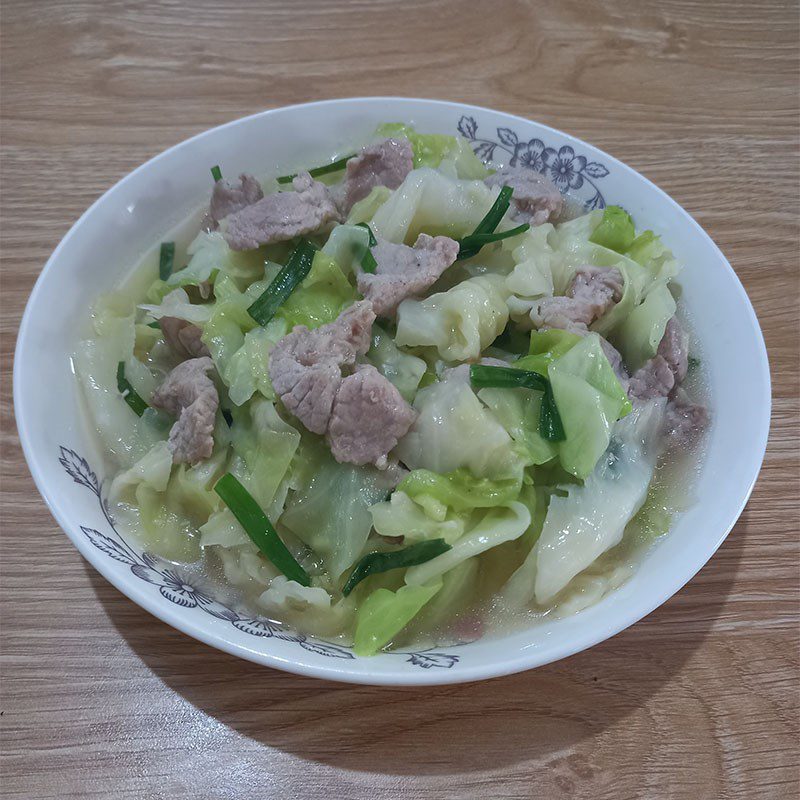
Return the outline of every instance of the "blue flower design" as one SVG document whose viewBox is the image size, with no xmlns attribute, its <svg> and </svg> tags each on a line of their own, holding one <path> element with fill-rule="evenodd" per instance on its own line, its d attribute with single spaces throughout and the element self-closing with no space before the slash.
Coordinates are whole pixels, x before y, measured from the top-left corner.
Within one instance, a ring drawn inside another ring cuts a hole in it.
<svg viewBox="0 0 800 800">
<path fill-rule="evenodd" d="M 182 607 L 193 608 L 200 604 L 210 602 L 212 598 L 203 591 L 185 580 L 175 570 L 167 569 L 161 572 L 162 584 L 159 588 L 161 594 L 172 602 Z"/>
<path fill-rule="evenodd" d="M 541 139 L 533 138 L 527 141 L 520 141 L 518 135 L 511 128 L 500 127 L 496 129 L 496 138 L 485 138 L 478 133 L 479 124 L 474 117 L 462 116 L 457 125 L 458 132 L 470 142 L 475 153 L 483 161 L 493 161 L 496 154 L 503 151 L 509 155 L 508 166 L 522 166 L 547 175 L 562 192 L 571 189 L 573 199 L 582 199 L 586 210 L 605 207 L 606 203 L 597 181 L 609 175 L 609 170 L 601 162 L 589 161 L 582 155 L 577 155 L 571 146 L 565 145 L 557 149 L 546 145 Z M 583 188 L 583 192 L 576 191 Z"/>
<path fill-rule="evenodd" d="M 516 145 L 513 155 L 509 163 L 510 166 L 524 166 L 542 173 L 545 168 L 545 163 L 543 155 L 546 149 L 544 143 L 539 139 L 534 138 L 527 142 L 523 142 Z"/>
<path fill-rule="evenodd" d="M 564 145 L 557 152 L 552 148 L 547 148 L 543 154 L 543 160 L 550 178 L 559 188 L 579 189 L 583 184 L 584 180 L 581 174 L 586 167 L 587 161 L 585 157 L 576 155 L 571 145 Z"/>
</svg>

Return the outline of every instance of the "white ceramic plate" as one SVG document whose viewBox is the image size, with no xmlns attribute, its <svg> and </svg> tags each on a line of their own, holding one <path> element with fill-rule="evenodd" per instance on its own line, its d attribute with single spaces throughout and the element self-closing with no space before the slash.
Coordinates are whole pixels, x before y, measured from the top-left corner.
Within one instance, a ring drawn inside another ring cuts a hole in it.
<svg viewBox="0 0 800 800">
<path fill-rule="evenodd" d="M 79 219 L 54 252 L 35 285 L 22 322 L 15 356 L 14 399 L 20 438 L 33 478 L 55 518 L 85 558 L 123 593 L 163 621 L 212 646 L 268 666 L 327 679 L 374 684 L 433 684 L 469 681 L 522 671 L 574 654 L 619 632 L 652 611 L 680 589 L 711 557 L 741 514 L 762 463 L 770 419 L 770 377 L 763 338 L 750 302 L 725 257 L 698 224 L 660 189 L 628 167 L 587 143 L 538 123 L 488 109 L 438 101 L 397 98 L 360 98 L 320 102 L 268 111 L 221 126 L 179 144 L 135 170 L 106 193 Z M 347 150 L 385 120 L 411 122 L 424 132 L 463 133 L 482 157 L 520 161 L 545 172 L 589 205 L 624 204 L 640 226 L 661 233 L 685 267 L 679 280 L 702 350 L 714 408 L 705 462 L 695 488 L 698 502 L 683 515 L 627 583 L 596 605 L 572 617 L 542 624 L 498 639 L 490 638 L 439 651 L 390 653 L 358 659 L 349 650 L 283 631 L 263 619 L 247 618 L 220 603 L 116 533 L 103 507 L 102 459 L 79 414 L 76 382 L 68 359 L 94 296 L 116 287 L 140 255 L 209 196 L 209 165 L 220 164 L 224 174 L 287 172 Z"/>
</svg>

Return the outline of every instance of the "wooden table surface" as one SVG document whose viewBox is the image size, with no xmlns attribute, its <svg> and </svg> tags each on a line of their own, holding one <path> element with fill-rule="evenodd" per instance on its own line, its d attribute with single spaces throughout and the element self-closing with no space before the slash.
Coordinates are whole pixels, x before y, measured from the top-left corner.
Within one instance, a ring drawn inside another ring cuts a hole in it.
<svg viewBox="0 0 800 800">
<path fill-rule="evenodd" d="M 556 798 L 789 798 L 798 797 L 798 550 L 800 470 L 798 466 L 798 8 L 791 0 L 615 0 L 591 4 L 574 0 L 468 2 L 172 0 L 157 2 L 4 2 L 2 6 L 2 445 L 1 662 L 2 797 L 13 798 Z M 290 676 L 240 661 L 191 640 L 148 615 L 113 589 L 84 562 L 52 520 L 33 486 L 18 445 L 12 410 L 12 354 L 18 322 L 32 284 L 51 251 L 86 206 L 136 165 L 192 134 L 258 110 L 317 98 L 379 94 L 437 97 L 486 105 L 537 119 L 589 140 L 654 180 L 697 218 L 727 254 L 754 303 L 770 349 L 775 409 L 767 458 L 752 499 L 730 537 L 707 567 L 673 599 L 633 628 L 593 649 L 537 671 L 478 684 L 414 690 L 347 686 Z"/>
</svg>

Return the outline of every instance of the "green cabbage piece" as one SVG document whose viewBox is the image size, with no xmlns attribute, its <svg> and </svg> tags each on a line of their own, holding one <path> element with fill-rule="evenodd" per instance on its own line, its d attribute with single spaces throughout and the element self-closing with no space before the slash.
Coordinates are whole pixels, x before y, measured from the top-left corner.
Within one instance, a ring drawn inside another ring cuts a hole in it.
<svg viewBox="0 0 800 800">
<path fill-rule="evenodd" d="M 641 303 L 632 310 L 615 334 L 615 341 L 629 369 L 633 372 L 655 355 L 667 324 L 676 312 L 676 303 L 666 283 L 658 283 L 650 290 Z"/>
<path fill-rule="evenodd" d="M 376 367 L 398 390 L 405 400 L 412 402 L 423 375 L 427 368 L 425 361 L 399 349 L 390 335 L 377 325 L 373 325 L 372 334 L 372 345 L 366 356 L 368 361 Z"/>
<path fill-rule="evenodd" d="M 544 439 L 539 433 L 539 419 L 543 395 L 540 391 L 518 388 L 511 389 L 501 388 L 485 388 L 478 391 L 478 397 L 489 409 L 493 415 L 506 430 L 514 441 L 523 448 L 528 461 L 533 464 L 542 464 L 554 458 L 558 451 L 556 443 Z"/>
<path fill-rule="evenodd" d="M 468 531 L 453 544 L 450 550 L 422 564 L 411 567 L 406 571 L 405 580 L 406 584 L 416 586 L 428 584 L 464 561 L 485 552 L 506 542 L 517 539 L 525 533 L 531 522 L 531 514 L 527 506 L 515 501 L 503 506 L 489 509 L 482 514 L 476 514 L 477 520 Z"/>
<path fill-rule="evenodd" d="M 601 222 L 594 230 L 589 238 L 590 241 L 620 253 L 625 253 L 633 243 L 636 235 L 633 221 L 630 215 L 619 206 L 612 205 L 605 208 Z"/>
<path fill-rule="evenodd" d="M 289 502 L 280 522 L 313 550 L 321 559 L 330 576 L 335 580 L 360 556 L 373 525 L 369 507 L 385 499 L 389 492 L 386 476 L 377 469 L 338 463 L 333 459 L 328 448 L 320 441 L 308 437 L 303 439 L 300 456 L 304 462 L 297 476 L 300 485 Z"/>
<path fill-rule="evenodd" d="M 414 168 L 425 167 L 437 168 L 442 160 L 456 145 L 456 137 L 440 134 L 418 134 L 413 127 L 403 123 L 386 123 L 376 128 L 376 136 L 380 137 L 407 138 L 411 144 L 414 154 Z"/>
<path fill-rule="evenodd" d="M 239 291 L 232 279 L 226 276 L 221 276 L 215 285 L 216 300 L 210 318 L 203 328 L 202 341 L 207 345 L 220 375 L 224 377 L 229 363 L 235 354 L 244 344 L 246 333 L 258 325 L 246 311 L 252 300 L 248 295 Z"/>
<path fill-rule="evenodd" d="M 205 281 L 213 282 L 219 272 L 224 272 L 230 276 L 249 282 L 262 277 L 264 268 L 265 258 L 263 249 L 244 251 L 232 251 L 220 231 L 201 231 L 189 246 L 187 251 L 190 258 L 186 267 L 176 271 L 165 281 L 172 289 L 189 285 L 197 285 Z"/>
<path fill-rule="evenodd" d="M 444 361 L 462 361 L 479 358 L 481 352 L 501 334 L 508 321 L 507 292 L 504 281 L 500 276 L 488 274 L 476 276 L 462 281 L 447 291 L 434 294 L 422 300 L 406 299 L 398 307 L 396 342 L 402 346 L 435 346 Z"/>
<path fill-rule="evenodd" d="M 522 468 L 522 460 L 507 432 L 478 399 L 468 382 L 466 366 L 445 373 L 444 379 L 418 391 L 413 405 L 419 415 L 410 430 L 400 441 L 395 451 L 400 460 L 411 469 L 426 469 L 438 473 L 447 473 L 465 466 L 477 477 L 506 478 Z"/>
<path fill-rule="evenodd" d="M 528 355 L 513 363 L 516 368 L 533 371 L 546 376 L 549 365 L 556 360 L 560 358 L 582 339 L 580 335 L 558 329 L 531 332 Z"/>
<path fill-rule="evenodd" d="M 173 469 L 171 452 L 166 442 L 159 442 L 138 463 L 115 478 L 110 491 L 110 501 L 120 504 L 120 516 L 135 528 L 147 549 L 166 559 L 184 562 L 195 562 L 200 556 L 200 540 L 199 529 L 218 508 L 221 503 L 211 487 L 224 468 L 225 452 L 219 451 L 207 460 L 193 467 L 181 464 Z"/>
<path fill-rule="evenodd" d="M 359 270 L 361 262 L 369 246 L 369 234 L 366 228 L 360 225 L 352 225 L 346 224 L 336 226 L 331 233 L 321 252 L 335 261 L 346 275 L 356 274 Z"/>
<path fill-rule="evenodd" d="M 227 469 L 236 476 L 262 508 L 271 522 L 275 523 L 281 515 L 286 498 L 291 466 L 300 442 L 300 433 L 280 417 L 273 403 L 256 397 L 248 406 L 232 410 L 233 422 L 230 432 L 233 455 Z M 227 547 L 250 546 L 251 540 L 227 507 L 221 507 L 201 528 L 201 545 L 205 547 L 216 545 Z"/>
<path fill-rule="evenodd" d="M 498 188 L 490 189 L 480 180 L 456 180 L 428 167 L 411 170 L 402 183 L 374 214 L 370 223 L 375 235 L 393 242 L 413 245 L 419 233 L 423 232 L 433 235 L 443 235 L 460 238 L 472 232 L 491 207 L 499 192 Z"/>
<path fill-rule="evenodd" d="M 344 307 L 351 304 L 356 298 L 356 292 L 335 260 L 321 250 L 314 255 L 311 271 L 302 282 L 289 296 L 276 312 L 276 317 L 285 320 L 290 329 L 300 324 L 315 328 L 330 322 L 337 318 Z"/>
<path fill-rule="evenodd" d="M 371 221 L 378 210 L 391 196 L 392 192 L 388 187 L 382 186 L 375 186 L 367 196 L 353 205 L 350 211 L 346 222 L 348 226 L 355 226 L 359 223 Z"/>
<path fill-rule="evenodd" d="M 149 400 L 156 382 L 150 370 L 133 356 L 135 337 L 133 303 L 128 306 L 115 300 L 107 307 L 97 309 L 94 324 L 100 336 L 79 342 L 73 355 L 73 364 L 83 392 L 92 426 L 99 436 L 104 450 L 123 468 L 129 467 L 142 457 L 161 439 L 166 438 L 162 416 L 150 408 L 140 417 L 129 407 L 117 388 L 117 370 L 120 360 L 125 363 L 126 376 L 145 401 Z"/>
<path fill-rule="evenodd" d="M 479 557 L 472 557 L 460 563 L 442 576 L 443 587 L 423 608 L 420 614 L 413 621 L 406 632 L 413 640 L 414 634 L 421 635 L 425 632 L 436 631 L 456 619 L 458 614 L 469 608 L 475 601 L 475 596 L 479 583 L 480 561 Z"/>
<path fill-rule="evenodd" d="M 578 478 L 587 477 L 608 445 L 613 424 L 631 410 L 631 404 L 602 349 L 598 335 L 590 334 L 574 345 L 563 355 L 548 366 L 548 375 L 567 438 L 558 444 L 559 458 L 563 467 Z"/>
<path fill-rule="evenodd" d="M 414 168 L 427 167 L 445 169 L 444 161 L 450 162 L 456 173 L 454 177 L 480 179 L 490 174 L 487 168 L 474 153 L 468 142 L 461 137 L 438 134 L 419 134 L 412 126 L 402 123 L 387 123 L 378 127 L 375 135 L 382 137 L 407 138 L 411 144 L 414 154 Z"/>
<path fill-rule="evenodd" d="M 395 490 L 388 500 L 374 505 L 370 509 L 374 530 L 381 535 L 389 537 L 403 536 L 407 543 L 441 538 L 450 544 L 464 534 L 466 523 L 466 515 L 453 512 L 445 507 L 443 513 L 432 515 L 402 490 Z"/>
<path fill-rule="evenodd" d="M 382 587 L 371 593 L 361 604 L 357 612 L 353 652 L 361 656 L 373 655 L 395 638 L 443 586 L 440 580 L 425 586 L 404 586 L 394 592 Z"/>
<path fill-rule="evenodd" d="M 462 468 L 443 474 L 424 469 L 414 470 L 407 475 L 397 488 L 408 496 L 427 509 L 435 516 L 442 516 L 448 507 L 458 511 L 468 511 L 478 508 L 486 508 L 504 505 L 516 499 L 520 492 L 522 481 L 521 471 L 514 476 L 500 479 L 477 478 L 467 469 Z"/>
<path fill-rule="evenodd" d="M 241 347 L 231 356 L 226 365 L 223 380 L 227 384 L 230 401 L 240 407 L 257 392 L 267 400 L 275 400 L 275 395 L 268 372 L 269 354 L 274 346 L 288 332 L 288 326 L 283 319 L 272 319 L 266 327 L 257 327 L 246 333 Z"/>
<path fill-rule="evenodd" d="M 592 564 L 598 557 L 621 542 L 627 524 L 645 502 L 658 454 L 657 433 L 663 423 L 664 399 L 638 406 L 630 416 L 615 426 L 612 445 L 584 483 L 567 487 L 565 496 L 553 496 L 550 501 L 542 532 L 535 546 L 537 552 L 534 593 L 537 603 L 544 604 L 556 597 L 574 577 Z"/>
</svg>

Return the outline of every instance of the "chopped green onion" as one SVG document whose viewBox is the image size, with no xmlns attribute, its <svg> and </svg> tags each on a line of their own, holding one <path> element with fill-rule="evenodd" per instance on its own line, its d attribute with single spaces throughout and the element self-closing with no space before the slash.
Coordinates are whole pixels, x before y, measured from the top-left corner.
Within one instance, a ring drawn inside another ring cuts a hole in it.
<svg viewBox="0 0 800 800">
<path fill-rule="evenodd" d="M 372 575 L 399 568 L 408 567 L 424 563 L 451 549 L 444 539 L 433 539 L 419 542 L 397 551 L 383 552 L 372 552 L 361 558 L 352 571 L 343 589 L 343 596 L 349 595 L 358 583 Z"/>
<path fill-rule="evenodd" d="M 163 242 L 160 249 L 159 272 L 159 276 L 162 281 L 166 281 L 172 273 L 174 264 L 175 246 L 175 242 Z"/>
<path fill-rule="evenodd" d="M 548 441 L 561 441 L 566 437 L 549 380 L 537 372 L 516 369 L 512 367 L 502 367 L 482 365 L 472 365 L 470 369 L 470 378 L 473 385 L 480 388 L 525 388 L 538 390 L 544 392 L 540 413 L 538 428 L 540 435 Z"/>
<path fill-rule="evenodd" d="M 365 222 L 357 223 L 357 227 L 362 227 L 366 229 L 369 235 L 369 241 L 367 249 L 361 261 L 361 266 L 364 271 L 368 273 L 375 273 L 377 267 L 377 263 L 370 249 L 376 245 L 377 245 L 377 240 L 369 225 Z"/>
<path fill-rule="evenodd" d="M 481 388 L 491 387 L 496 388 L 526 388 L 544 391 L 549 383 L 547 378 L 536 372 L 516 369 L 512 367 L 504 367 L 475 364 L 470 367 L 470 377 L 472 384 Z"/>
<path fill-rule="evenodd" d="M 222 175 L 219 165 L 214 165 L 216 166 L 211 167 L 211 173 L 214 180 L 216 183 L 222 179 Z"/>
<path fill-rule="evenodd" d="M 357 154 L 350 154 L 326 165 L 308 170 L 311 177 L 317 177 L 339 171 L 345 168 L 347 162 Z M 289 175 L 283 176 L 277 178 L 277 183 L 282 184 L 291 183 L 294 178 L 297 177 L 297 173 Z"/>
<path fill-rule="evenodd" d="M 471 234 L 460 240 L 459 245 L 460 246 L 458 259 L 469 257 L 461 255 L 462 251 L 468 253 L 476 253 L 485 245 L 518 235 L 525 232 L 531 227 L 526 223 L 504 232 L 500 232 L 481 234 Z"/>
<path fill-rule="evenodd" d="M 562 421 L 558 411 L 553 393 L 551 384 L 548 382 L 547 388 L 545 389 L 540 410 L 539 429 L 539 433 L 545 440 L 552 441 L 563 441 L 566 437 Z"/>
<path fill-rule="evenodd" d="M 308 587 L 311 583 L 308 574 L 295 559 L 280 538 L 260 506 L 233 474 L 227 473 L 217 481 L 214 490 L 237 519 L 256 546 L 286 577 Z"/>
<path fill-rule="evenodd" d="M 262 326 L 266 326 L 273 317 L 278 309 L 294 290 L 305 278 L 311 269 L 313 261 L 317 248 L 313 243 L 307 240 L 302 240 L 292 252 L 286 264 L 266 289 L 253 303 L 247 310 L 250 316 Z"/>
<path fill-rule="evenodd" d="M 160 329 L 160 323 L 159 319 L 154 321 L 147 324 L 147 327 L 155 329 Z"/>
<path fill-rule="evenodd" d="M 119 361 L 116 375 L 118 391 L 122 394 L 124 399 L 131 409 L 140 417 L 148 407 L 147 403 L 138 394 L 127 379 L 125 375 L 125 365 L 123 361 Z"/>
<path fill-rule="evenodd" d="M 478 224 L 472 234 L 465 238 L 494 233 L 497 226 L 509 208 L 514 189 L 508 186 L 503 186 L 494 203 L 483 219 Z M 474 246 L 469 249 L 461 248 L 457 257 L 459 261 L 474 256 L 479 252 L 481 246 Z"/>
</svg>

